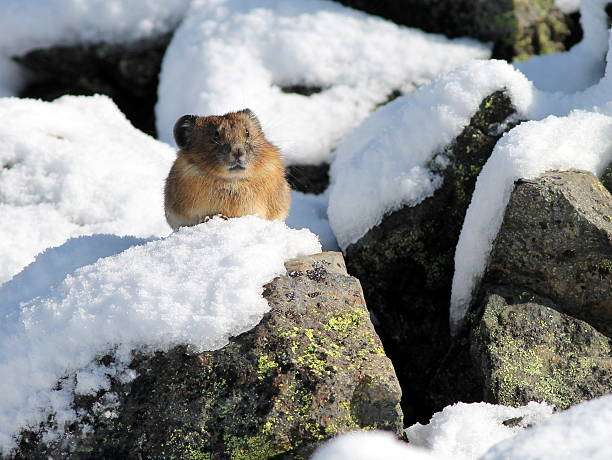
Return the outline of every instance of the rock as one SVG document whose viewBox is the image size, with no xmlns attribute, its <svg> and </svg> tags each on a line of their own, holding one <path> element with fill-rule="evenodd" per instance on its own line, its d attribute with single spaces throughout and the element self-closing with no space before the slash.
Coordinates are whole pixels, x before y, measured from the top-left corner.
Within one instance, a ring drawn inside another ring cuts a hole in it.
<svg viewBox="0 0 612 460">
<path fill-rule="evenodd" d="M 361 280 L 369 307 L 378 319 L 377 329 L 388 355 L 394 364 L 403 388 L 408 390 L 402 405 L 409 424 L 415 421 L 426 422 L 434 411 L 426 400 L 432 374 L 449 347 L 448 309 L 454 266 L 455 248 L 478 173 L 504 130 L 510 128 L 505 122 L 514 112 L 511 101 L 503 92 L 496 92 L 485 99 L 469 124 L 443 154 L 449 164 L 443 169 L 432 162 L 432 166 L 444 177 L 443 185 L 432 196 L 414 207 L 407 207 L 387 215 L 379 225 L 373 228 L 357 242 L 346 249 L 348 271 Z"/>
<path fill-rule="evenodd" d="M 576 171 L 551 171 L 534 180 L 518 180 L 506 209 L 503 223 L 494 243 L 483 284 L 514 286 L 551 299 L 560 311 L 588 322 L 606 335 L 612 338 L 612 197 L 597 178 L 588 172 Z"/>
<path fill-rule="evenodd" d="M 172 35 L 171 33 L 148 39 L 122 44 L 99 43 L 87 45 L 69 46 L 59 46 L 33 50 L 21 56 L 15 56 L 14 60 L 31 71 L 35 77 L 35 81 L 23 90 L 19 97 L 27 97 L 51 100 L 65 94 L 89 95 L 96 94 L 105 94 L 111 97 L 134 125 L 148 134 L 155 135 L 155 124 L 154 109 L 157 99 L 157 89 L 162 59 Z"/>
<path fill-rule="evenodd" d="M 287 179 L 292 189 L 305 193 L 320 194 L 324 192 L 329 185 L 329 163 L 324 163 L 317 165 L 292 165 L 287 168 Z"/>
<path fill-rule="evenodd" d="M 544 401 L 553 405 L 558 409 L 563 409 L 583 401 L 612 392 L 612 341 L 586 323 L 561 313 L 543 304 L 542 300 L 520 291 L 506 289 L 491 289 L 485 298 L 482 318 L 473 332 L 472 347 L 475 361 L 484 378 L 484 400 L 496 404 L 520 406 L 530 401 Z"/>
<path fill-rule="evenodd" d="M 342 432 L 358 429 L 385 429 L 400 435 L 403 426 L 400 405 L 401 391 L 393 370 L 373 329 L 358 280 L 347 275 L 341 255 L 337 253 L 325 253 L 287 262 L 288 275 L 277 278 L 265 287 L 264 294 L 272 308 L 254 329 L 231 339 L 229 344 L 217 351 L 194 354 L 182 347 L 152 356 L 138 356 L 131 366 L 139 375 L 130 383 L 115 382 L 109 391 L 119 398 L 114 418 L 95 413 L 96 404 L 109 395 L 77 399 L 74 404 L 86 414 L 83 419 L 94 429 L 90 432 L 83 432 L 79 425 L 71 426 L 61 439 L 46 444 L 39 433 L 26 433 L 20 445 L 19 458 L 169 458 L 262 459 L 278 456 L 285 458 L 306 458 L 320 442 Z"/>
<path fill-rule="evenodd" d="M 451 38 L 465 36 L 471 37 L 484 41 L 494 41 L 493 58 L 526 60 L 531 55 L 551 53 L 565 49 L 564 42 L 570 35 L 570 26 L 575 25 L 575 21 L 569 18 L 556 8 L 553 0 L 507 0 L 497 1 L 463 0 L 335 0 L 346 5 L 387 18 L 399 24 L 416 27 L 428 32 L 444 34 Z"/>
<path fill-rule="evenodd" d="M 505 212 L 504 219 L 493 246 L 488 267 L 475 302 L 467 317 L 466 326 L 454 340 L 431 383 L 429 397 L 435 407 L 447 405 L 460 400 L 468 402 L 483 400 L 503 404 L 520 405 L 532 399 L 542 400 L 564 407 L 610 391 L 610 354 L 605 335 L 609 337 L 612 321 L 612 277 L 608 268 L 612 255 L 612 200 L 609 193 L 592 174 L 580 171 L 553 172 L 536 179 L 517 181 Z M 550 312 L 550 308 L 584 319 L 590 325 L 556 312 Z M 537 365 L 529 360 L 538 355 Z"/>
</svg>

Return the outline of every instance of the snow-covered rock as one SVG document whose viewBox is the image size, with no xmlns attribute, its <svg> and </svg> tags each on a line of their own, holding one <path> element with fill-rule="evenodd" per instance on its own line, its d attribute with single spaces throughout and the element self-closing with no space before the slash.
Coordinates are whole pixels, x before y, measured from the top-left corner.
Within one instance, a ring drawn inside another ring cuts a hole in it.
<svg viewBox="0 0 612 460">
<path fill-rule="evenodd" d="M 14 447 L 14 436 L 25 427 L 35 428 L 51 414 L 60 433 L 66 424 L 79 418 L 72 405 L 74 395 L 94 395 L 99 389 L 108 389 L 112 378 L 127 382 L 135 376 L 128 368 L 134 351 L 147 352 L 166 350 L 177 345 L 189 345 L 195 351 L 212 350 L 225 346 L 229 338 L 252 328 L 269 308 L 262 295 L 262 286 L 284 272 L 283 262 L 287 259 L 321 251 L 317 238 L 307 230 L 290 230 L 283 223 L 266 221 L 253 216 L 227 220 L 215 219 L 196 227 L 182 229 L 166 238 L 135 246 L 116 255 L 100 259 L 69 274 L 58 283 L 37 287 L 27 299 L 25 293 L 0 298 L 0 309 L 4 317 L 1 324 L 0 343 L 0 446 L 4 450 Z M 31 270 L 41 272 L 43 264 L 54 264 L 53 258 L 45 255 L 40 263 L 31 265 Z M 27 270 L 14 280 L 15 288 L 32 277 Z M 106 354 L 113 354 L 114 362 L 104 364 L 94 360 Z M 112 245 L 123 246 L 125 242 L 118 240 Z M 91 261 L 88 254 L 83 263 Z"/>
<path fill-rule="evenodd" d="M 330 159 L 330 153 L 347 131 L 363 120 L 376 105 L 384 102 L 394 90 L 407 92 L 430 81 L 438 74 L 474 58 L 485 58 L 490 55 L 487 46 L 468 40 L 452 40 L 395 25 L 390 22 L 326 1 L 316 0 L 222 0 L 214 2 L 195 0 L 174 36 L 165 56 L 160 77 L 159 100 L 156 108 L 158 132 L 162 140 L 172 142 L 171 130 L 175 120 L 183 114 L 213 115 L 247 107 L 258 113 L 268 137 L 282 148 L 287 164 L 316 164 Z M 323 88 L 320 92 L 309 97 L 283 92 L 282 87 L 300 85 Z"/>
</svg>

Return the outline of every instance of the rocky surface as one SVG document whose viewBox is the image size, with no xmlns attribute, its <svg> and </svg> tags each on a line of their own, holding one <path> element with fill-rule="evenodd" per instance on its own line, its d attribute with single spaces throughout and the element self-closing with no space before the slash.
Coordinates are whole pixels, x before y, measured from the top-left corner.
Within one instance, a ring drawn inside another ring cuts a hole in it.
<svg viewBox="0 0 612 460">
<path fill-rule="evenodd" d="M 279 277 L 265 287 L 264 294 L 270 305 L 270 311 L 254 329 L 231 339 L 229 344 L 217 351 L 194 354 L 182 347 L 152 356 L 138 356 L 131 365 L 139 376 L 129 384 L 115 382 L 109 391 L 116 394 L 119 403 L 113 418 L 96 413 L 96 404 L 107 395 L 75 399 L 75 405 L 86 414 L 84 418 L 94 430 L 85 433 L 79 425 L 72 426 L 60 440 L 47 444 L 41 441 L 40 434 L 28 433 L 23 437 L 18 458 L 192 458 L 226 459 L 306 458 L 321 441 L 348 430 L 381 428 L 398 434 L 402 431 L 401 391 L 392 367 L 371 324 L 358 279 L 347 276 L 341 254 L 324 253 L 287 262 L 287 275 Z"/>
<path fill-rule="evenodd" d="M 452 144 L 440 153 L 448 159 L 448 165 L 443 170 L 433 162 L 431 166 L 444 177 L 444 184 L 430 197 L 415 207 L 406 207 L 385 217 L 380 225 L 373 228 L 356 243 L 346 249 L 348 271 L 361 280 L 369 307 L 374 313 L 378 321 L 377 328 L 388 355 L 393 361 L 401 384 L 406 390 L 403 406 L 408 422 L 426 421 L 433 411 L 427 400 L 431 378 L 436 366 L 447 351 L 449 342 L 448 309 L 454 266 L 455 248 L 477 176 L 503 131 L 511 126 L 506 122 L 514 112 L 511 102 L 503 92 L 496 92 L 485 99 L 469 124 Z"/>
<path fill-rule="evenodd" d="M 612 312 L 612 271 L 608 268 L 612 255 L 612 196 L 592 174 L 581 171 L 551 171 L 534 180 L 517 180 L 506 210 L 501 228 L 494 243 L 488 267 L 475 302 L 468 316 L 467 325 L 455 339 L 432 380 L 428 397 L 434 407 L 442 407 L 456 401 L 487 401 L 518 406 L 531 399 L 546 401 L 561 409 L 596 396 L 612 392 L 612 355 L 610 347 Z"/>
<path fill-rule="evenodd" d="M 555 7 L 554 0 L 505 0 L 497 1 L 463 0 L 335 0 L 346 5 L 393 20 L 396 23 L 419 28 L 428 32 L 441 33 L 451 37 L 467 36 L 494 43 L 493 58 L 526 60 L 531 55 L 546 54 L 562 50 L 576 41 L 576 33 L 572 34 L 571 30 L 580 27 L 576 20 L 565 15 Z M 569 37 L 571 42 L 567 43 Z"/>
<path fill-rule="evenodd" d="M 14 60 L 32 72 L 35 78 L 34 82 L 25 88 L 19 96 L 51 100 L 66 94 L 81 95 L 104 94 L 112 98 L 135 126 L 148 134 L 155 135 L 154 107 L 157 100 L 157 89 L 162 58 L 171 38 L 171 34 L 166 34 L 158 37 L 125 44 L 114 44 L 102 43 L 74 46 L 58 46 L 30 51 L 24 55 L 14 57 Z"/>
<path fill-rule="evenodd" d="M 597 178 L 588 172 L 576 171 L 555 172 L 551 171 L 534 180 L 521 180 L 517 182 L 505 212 L 504 220 L 494 244 L 484 282 L 489 284 L 515 286 L 551 299 L 560 311 L 588 322 L 608 336 L 612 336 L 612 197 Z"/>
<path fill-rule="evenodd" d="M 553 405 L 558 409 L 565 409 L 580 402 L 612 392 L 612 341 L 587 323 L 558 312 L 553 304 L 518 290 L 507 289 L 491 289 L 484 299 L 484 310 L 481 320 L 473 332 L 472 346 L 476 367 L 482 372 L 484 387 L 484 400 L 493 403 L 514 406 L 520 406 L 532 401 L 544 401 Z"/>
</svg>

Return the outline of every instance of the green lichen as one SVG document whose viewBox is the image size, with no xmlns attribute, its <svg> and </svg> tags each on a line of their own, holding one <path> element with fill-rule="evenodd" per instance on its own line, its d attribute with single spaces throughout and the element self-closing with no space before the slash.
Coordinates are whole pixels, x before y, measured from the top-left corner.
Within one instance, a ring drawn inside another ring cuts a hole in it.
<svg viewBox="0 0 612 460">
<path fill-rule="evenodd" d="M 168 460 L 211 460 L 211 456 L 208 441 L 208 435 L 205 428 L 201 427 L 198 431 L 187 431 L 180 429 L 174 429 L 166 441 L 161 444 L 161 453 L 163 457 Z"/>
<path fill-rule="evenodd" d="M 267 435 L 259 435 L 247 437 L 240 437 L 229 435 L 225 435 L 224 439 L 226 446 L 226 453 L 230 460 L 264 460 L 274 456 L 282 454 L 292 449 L 291 445 L 282 445 L 276 440 L 269 439 Z"/>
<path fill-rule="evenodd" d="M 258 367 L 257 371 L 258 375 L 258 379 L 261 380 L 267 376 L 268 376 L 272 369 L 278 367 L 278 363 L 273 360 L 271 360 L 268 356 L 264 354 L 259 357 L 258 362 Z"/>
<path fill-rule="evenodd" d="M 491 339 L 486 352 L 495 362 L 490 377 L 492 390 L 496 400 L 501 404 L 517 406 L 525 403 L 524 398 L 541 400 L 563 409 L 577 402 L 572 390 L 573 383 L 587 381 L 592 375 L 593 370 L 597 365 L 597 359 L 579 349 L 579 345 L 571 340 L 575 332 L 576 324 L 564 324 L 564 333 L 560 334 L 550 325 L 556 316 L 541 317 L 538 323 L 533 323 L 534 318 L 518 309 L 513 308 L 501 313 L 496 309 L 487 309 L 483 318 L 483 324 L 487 325 Z M 505 329 L 506 315 L 511 316 L 514 324 L 528 324 L 535 330 L 526 333 L 525 337 L 538 337 L 537 342 L 526 343 Z M 595 350 L 607 356 L 610 351 L 609 345 L 604 341 L 600 343 L 591 343 L 591 351 Z"/>
</svg>

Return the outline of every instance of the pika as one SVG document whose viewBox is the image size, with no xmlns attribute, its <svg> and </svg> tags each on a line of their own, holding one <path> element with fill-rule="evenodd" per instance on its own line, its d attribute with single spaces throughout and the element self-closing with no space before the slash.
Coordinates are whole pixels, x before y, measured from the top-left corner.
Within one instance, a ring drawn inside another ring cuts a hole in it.
<svg viewBox="0 0 612 460">
<path fill-rule="evenodd" d="M 265 138 L 259 120 L 249 108 L 220 116 L 206 116 L 184 115 L 177 120 L 174 127 L 174 137 L 179 150 L 165 183 L 165 213 L 168 224 L 175 230 L 183 226 L 193 226 L 217 214 L 229 217 L 237 217 L 255 213 L 266 220 L 283 220 L 287 217 L 290 206 L 290 188 L 285 177 L 285 169 L 278 149 Z"/>
</svg>

